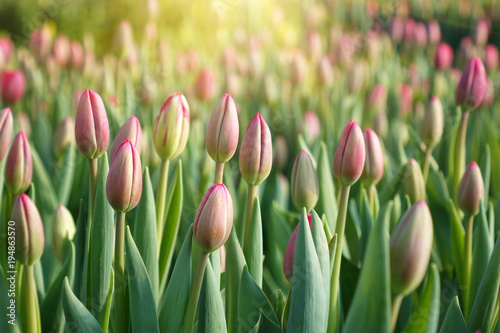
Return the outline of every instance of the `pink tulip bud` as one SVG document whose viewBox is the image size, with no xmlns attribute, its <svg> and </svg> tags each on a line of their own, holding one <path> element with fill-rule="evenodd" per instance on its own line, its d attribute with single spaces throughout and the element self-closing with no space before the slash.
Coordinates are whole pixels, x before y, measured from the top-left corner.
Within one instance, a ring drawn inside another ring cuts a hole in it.
<svg viewBox="0 0 500 333">
<path fill-rule="evenodd" d="M 476 26 L 474 33 L 474 41 L 476 45 L 482 46 L 486 44 L 488 39 L 488 36 L 491 24 L 489 20 L 489 19 L 484 18 L 477 21 Z"/>
<path fill-rule="evenodd" d="M 25 78 L 23 73 L 17 69 L 13 71 L 5 71 L 2 73 L 0 87 L 0 92 L 2 100 L 5 104 L 13 104 L 19 101 L 23 96 L 25 92 Z"/>
<path fill-rule="evenodd" d="M 382 179 L 384 171 L 384 163 L 383 152 L 380 140 L 376 133 L 372 129 L 368 129 L 363 132 L 366 152 L 366 156 L 362 176 L 363 181 L 368 185 L 375 185 Z"/>
<path fill-rule="evenodd" d="M 12 195 L 18 195 L 27 190 L 32 180 L 32 162 L 30 146 L 23 132 L 19 132 L 14 139 L 14 140 L 7 156 L 5 171 L 5 184 L 7 188 Z"/>
<path fill-rule="evenodd" d="M 2 161 L 7 153 L 10 144 L 13 127 L 13 120 L 12 113 L 10 108 L 5 108 L 0 111 L 0 162 Z"/>
<path fill-rule="evenodd" d="M 187 53 L 186 52 L 186 57 L 187 63 L 186 61 L 188 71 L 192 72 L 196 71 L 199 67 L 200 65 L 200 61 L 199 56 L 196 50 L 194 49 L 189 49 Z"/>
<path fill-rule="evenodd" d="M 288 151 L 286 139 L 283 136 L 279 135 L 275 137 L 273 147 L 274 156 L 273 159 L 273 164 L 276 168 L 280 170 L 284 168 L 286 166 L 288 155 Z"/>
<path fill-rule="evenodd" d="M 405 26 L 405 24 L 403 20 L 400 16 L 394 16 L 391 21 L 390 28 L 390 35 L 393 41 L 399 43 L 397 42 L 401 42 L 404 36 Z"/>
<path fill-rule="evenodd" d="M 433 96 L 430 100 L 427 106 L 425 113 L 420 125 L 420 137 L 427 147 L 432 148 L 440 142 L 443 133 L 444 127 L 444 123 L 443 110 L 442 105 L 438 97 Z"/>
<path fill-rule="evenodd" d="M 474 56 L 468 63 L 462 74 L 460 81 L 458 84 L 456 92 L 456 100 L 457 104 L 462 106 L 466 109 L 476 109 L 482 102 L 487 85 L 487 81 L 484 66 L 481 60 Z"/>
<path fill-rule="evenodd" d="M 63 245 L 66 238 L 72 240 L 74 235 L 76 231 L 75 224 L 72 216 L 70 212 L 63 205 L 59 204 L 56 210 L 53 215 L 52 220 L 52 249 L 61 263 L 63 259 Z"/>
<path fill-rule="evenodd" d="M 78 41 L 74 40 L 70 42 L 70 63 L 73 68 L 78 69 L 82 68 L 84 63 L 84 58 L 85 58 L 83 49 L 81 45 Z"/>
<path fill-rule="evenodd" d="M 345 127 L 342 132 L 339 139 L 334 157 L 333 168 L 334 175 L 340 180 L 343 185 L 352 185 L 359 179 L 362 173 L 365 161 L 365 147 L 363 134 L 359 126 L 355 121 L 351 120 Z"/>
<path fill-rule="evenodd" d="M 195 86 L 195 93 L 197 98 L 201 100 L 206 101 L 211 100 L 214 96 L 216 87 L 216 83 L 214 73 L 210 70 L 206 69 L 202 70 L 198 76 Z"/>
<path fill-rule="evenodd" d="M 499 53 L 498 49 L 495 45 L 491 44 L 488 44 L 485 48 L 485 65 L 488 70 L 496 70 L 499 64 Z"/>
<path fill-rule="evenodd" d="M 52 40 L 52 35 L 50 29 L 46 24 L 39 29 L 33 31 L 30 37 L 30 47 L 36 56 L 38 61 L 40 62 L 44 61 L 46 57 L 50 51 Z"/>
<path fill-rule="evenodd" d="M 404 23 L 404 40 L 406 43 L 413 44 L 415 41 L 415 34 L 414 30 L 415 22 L 412 18 L 407 18 Z"/>
<path fill-rule="evenodd" d="M 224 94 L 219 100 L 214 108 L 212 115 L 209 122 L 206 137 L 206 148 L 208 153 L 215 162 L 224 163 L 230 160 L 234 154 L 237 148 L 239 136 L 239 127 L 237 110 L 233 98 L 228 94 Z"/>
<path fill-rule="evenodd" d="M 56 38 L 53 45 L 53 51 L 52 51 L 55 59 L 57 63 L 60 67 L 66 67 L 70 59 L 70 43 L 67 37 L 63 35 L 60 35 L 56 37 Z"/>
<path fill-rule="evenodd" d="M 481 172 L 475 161 L 469 163 L 460 183 L 457 192 L 457 202 L 459 206 L 466 215 L 473 216 L 477 215 L 479 211 L 480 206 L 480 202 L 484 197 L 484 185 L 482 177 Z"/>
<path fill-rule="evenodd" d="M 28 115 L 24 112 L 17 112 L 14 118 L 14 123 L 15 123 L 18 130 L 24 133 L 28 141 L 29 141 L 31 133 L 31 128 L 30 119 Z"/>
<path fill-rule="evenodd" d="M 7 64 L 10 58 L 11 53 L 14 49 L 12 42 L 9 38 L 10 37 L 3 36 L 5 37 L 0 37 L 0 70 L 2 69 L 3 65 Z"/>
<path fill-rule="evenodd" d="M 412 87 L 406 84 L 402 84 L 400 88 L 400 113 L 404 116 L 408 115 L 410 112 L 412 108 L 413 102 L 413 91 Z"/>
<path fill-rule="evenodd" d="M 307 54 L 310 59 L 318 59 L 320 56 L 322 52 L 321 37 L 317 31 L 313 30 L 309 30 L 307 33 L 306 40 L 306 46 Z"/>
<path fill-rule="evenodd" d="M 293 274 L 293 266 L 295 253 L 296 241 L 299 225 L 297 225 L 290 239 L 285 252 L 284 259 L 283 268 L 286 279 L 291 282 Z M 310 228 L 312 228 L 312 215 L 308 214 L 307 216 Z"/>
<path fill-rule="evenodd" d="M 431 20 L 427 22 L 427 27 L 429 43 L 435 45 L 439 43 L 441 39 L 441 31 L 440 26 L 438 21 L 434 19 Z"/>
<path fill-rule="evenodd" d="M 142 133 L 141 126 L 139 120 L 135 116 L 131 116 L 121 127 L 116 135 L 111 148 L 110 153 L 110 158 L 113 159 L 115 155 L 119 148 L 125 140 L 129 140 L 133 145 L 136 149 L 139 156 L 141 152 L 141 147 Z"/>
<path fill-rule="evenodd" d="M 258 112 L 252 119 L 248 126 L 240 148 L 239 163 L 240 169 L 242 176 L 249 185 L 258 185 L 268 177 L 272 167 L 272 148 L 271 133 L 267 124 Z"/>
<path fill-rule="evenodd" d="M 308 142 L 313 142 L 320 134 L 321 130 L 321 126 L 320 121 L 317 114 L 313 111 L 307 111 L 304 113 L 303 120 L 303 130 L 305 138 Z"/>
<path fill-rule="evenodd" d="M 212 252 L 224 245 L 230 235 L 233 224 L 233 206 L 232 199 L 228 190 L 223 184 L 214 184 L 208 189 L 201 202 L 196 213 L 193 226 L 193 232 L 194 238 L 198 245 L 206 252 Z"/>
<path fill-rule="evenodd" d="M 415 203 L 425 198 L 425 184 L 422 172 L 420 167 L 418 163 L 412 158 L 409 161 L 405 170 L 404 179 L 403 181 L 404 193 L 409 196 L 411 202 Z"/>
<path fill-rule="evenodd" d="M 366 102 L 367 107 L 371 110 L 376 113 L 383 112 L 385 111 L 387 100 L 387 92 L 385 88 L 382 84 L 377 84 L 373 89 L 370 94 Z"/>
<path fill-rule="evenodd" d="M 73 118 L 70 115 L 61 121 L 57 127 L 55 131 L 53 141 L 53 145 L 54 155 L 58 158 L 62 158 L 66 151 L 67 147 L 73 143 L 74 141 L 75 126 Z"/>
<path fill-rule="evenodd" d="M 40 259 L 43 253 L 45 244 L 44 228 L 40 214 L 37 208 L 33 202 L 26 194 L 22 193 L 16 201 L 12 209 L 11 220 L 15 222 L 15 258 L 20 261 L 23 265 L 27 266 L 32 265 Z"/>
<path fill-rule="evenodd" d="M 184 95 L 175 92 L 173 95 L 169 96 L 163 104 L 154 122 L 153 129 L 153 140 L 156 151 L 162 160 L 170 160 L 181 154 L 186 145 L 189 134 L 190 114 L 190 110 Z"/>
<path fill-rule="evenodd" d="M 347 79 L 348 89 L 350 94 L 355 94 L 359 92 L 364 85 L 366 81 L 366 77 L 367 69 L 365 63 L 361 62 L 356 62 L 353 66 L 348 75 Z"/>
<path fill-rule="evenodd" d="M 427 43 L 427 29 L 424 23 L 420 22 L 418 22 L 414 24 L 413 31 L 413 41 L 417 46 L 421 47 L 425 47 Z"/>
<path fill-rule="evenodd" d="M 317 80 L 319 85 L 322 86 L 329 86 L 332 84 L 333 80 L 333 71 L 332 66 L 328 57 L 326 56 L 322 56 L 319 61 L 318 63 L 317 72 Z"/>
<path fill-rule="evenodd" d="M 435 57 L 435 68 L 443 70 L 448 68 L 451 66 L 453 59 L 453 50 L 451 46 L 448 44 L 444 42 L 440 43 L 437 49 Z"/>
<path fill-rule="evenodd" d="M 390 243 L 390 255 L 391 285 L 393 294 L 406 296 L 415 290 L 421 283 L 426 273 L 430 258 L 432 248 L 433 236 L 433 224 L 430 212 L 425 200 L 420 200 L 411 207 L 401 218 L 391 236 Z"/>
<path fill-rule="evenodd" d="M 316 171 L 310 156 L 305 150 L 301 150 L 298 155 L 295 161 L 292 172 L 291 191 L 292 200 L 298 210 L 300 210 L 305 207 L 308 212 L 314 208 L 319 198 L 319 186 Z"/>
<path fill-rule="evenodd" d="M 112 160 L 107 178 L 106 187 L 106 193 L 108 201 L 115 211 L 120 212 L 127 212 L 136 207 L 141 197 L 142 191 L 142 169 L 139 154 L 131 141 L 125 140 L 119 147 L 115 155 Z"/>
<path fill-rule="evenodd" d="M 92 90 L 86 89 L 81 96 L 78 104 L 75 122 L 75 139 L 80 153 L 88 159 L 94 159 L 99 157 L 107 150 L 109 143 L 109 129 L 108 120 L 104 104 L 100 96 Z"/>
<path fill-rule="evenodd" d="M 240 76 L 235 73 L 231 72 L 226 72 L 225 74 L 224 87 L 224 91 L 226 91 L 230 94 L 234 96 L 238 96 L 240 93 L 242 84 Z"/>
<path fill-rule="evenodd" d="M 307 61 L 303 55 L 302 53 L 297 52 L 293 58 L 291 64 L 290 72 L 292 84 L 296 86 L 300 85 L 306 78 L 308 68 L 307 65 Z"/>
</svg>

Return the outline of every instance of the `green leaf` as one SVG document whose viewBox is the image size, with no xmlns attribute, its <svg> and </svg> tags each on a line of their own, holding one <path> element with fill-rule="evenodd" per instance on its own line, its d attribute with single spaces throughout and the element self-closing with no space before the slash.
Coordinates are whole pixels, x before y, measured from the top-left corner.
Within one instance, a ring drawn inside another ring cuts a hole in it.
<svg viewBox="0 0 500 333">
<path fill-rule="evenodd" d="M 355 292 L 344 326 L 344 332 L 364 332 L 373 330 L 376 326 L 378 332 L 390 332 L 391 301 L 390 274 L 389 237 L 388 231 L 393 202 L 389 202 L 380 213 L 370 234 L 368 241 L 364 263 L 362 266 Z"/>
<path fill-rule="evenodd" d="M 453 261 L 455 266 L 455 270 L 459 281 L 463 281 L 463 261 L 464 246 L 465 232 L 462 223 L 452 199 L 449 198 L 447 208 L 449 215 L 450 213 L 451 233 L 451 248 Z"/>
<path fill-rule="evenodd" d="M 156 226 L 155 200 L 148 168 L 146 167 L 143 174 L 143 186 L 141 199 L 137 207 L 135 221 L 133 231 L 133 235 L 135 243 L 140 253 L 148 274 L 155 299 L 155 304 L 158 304 L 158 290 L 159 286 L 158 265 L 157 235 Z"/>
<path fill-rule="evenodd" d="M 321 148 L 316 171 L 317 173 L 319 184 L 319 199 L 315 209 L 320 216 L 325 214 L 329 223 L 330 230 L 335 230 L 335 226 L 338 210 L 335 192 L 335 188 L 332 175 L 325 143 L 321 142 Z"/>
<path fill-rule="evenodd" d="M 330 265 L 330 257 L 328 244 L 326 236 L 324 230 L 322 221 L 313 209 L 311 212 L 311 232 L 316 252 L 319 262 L 323 280 L 324 290 L 324 294 L 326 298 L 325 302 L 326 306 L 329 304 L 330 283 L 332 269 Z"/>
<path fill-rule="evenodd" d="M 429 268 L 427 282 L 421 296 L 420 296 L 418 304 L 410 318 L 405 329 L 405 332 L 410 333 L 414 332 L 417 333 L 431 333 L 437 331 L 439 318 L 440 306 L 440 294 L 441 290 L 439 273 L 436 265 L 433 263 Z"/>
<path fill-rule="evenodd" d="M 126 269 L 126 276 L 128 285 L 130 306 L 131 326 L 132 331 L 139 332 L 159 332 L 158 319 L 157 320 L 156 304 L 151 285 L 146 268 L 142 260 L 140 253 L 135 244 L 129 229 L 127 226 L 125 243 L 127 264 Z"/>
<path fill-rule="evenodd" d="M 360 229 L 361 233 L 360 244 L 360 258 L 361 262 L 363 262 L 366 249 L 370 233 L 373 226 L 374 220 L 372 212 L 366 190 L 362 190 L 362 203 L 360 215 Z"/>
<path fill-rule="evenodd" d="M 292 278 L 290 300 L 290 307 L 287 326 L 287 332 L 325 332 L 327 328 L 328 312 L 328 306 L 326 306 L 326 297 L 324 291 L 317 286 L 323 285 L 321 269 L 314 244 L 305 209 L 303 209 L 297 235 L 293 271 L 294 273 Z"/>
<path fill-rule="evenodd" d="M 53 181 L 56 194 L 58 202 L 66 206 L 68 202 L 71 191 L 75 170 L 76 158 L 76 149 L 73 144 L 69 144 L 66 150 L 64 157 L 60 166 L 55 172 L 54 180 Z"/>
<path fill-rule="evenodd" d="M 175 333 L 180 332 L 188 299 L 191 281 L 191 257 L 192 235 L 192 226 L 190 226 L 183 243 L 175 264 L 173 270 L 171 278 L 161 303 L 159 314 L 159 320 L 160 330 L 162 333 L 167 332 Z"/>
<path fill-rule="evenodd" d="M 212 268 L 210 261 L 207 261 L 202 287 L 199 300 L 198 331 L 199 333 L 204 332 L 227 332 L 226 327 L 226 323 L 224 313 L 224 308 L 219 288 L 219 284 Z"/>
<path fill-rule="evenodd" d="M 245 256 L 249 271 L 252 276 L 259 286 L 262 286 L 263 253 L 263 247 L 262 224 L 260 205 L 258 197 L 254 198 L 254 206 L 252 218 L 252 224 L 251 226 L 248 247 L 245 247 Z"/>
<path fill-rule="evenodd" d="M 76 295 L 79 295 L 79 299 L 84 303 L 86 302 L 86 294 L 82 285 L 86 285 L 87 275 L 86 267 L 85 262 L 87 257 L 86 255 L 87 247 L 86 243 L 88 223 L 87 211 L 86 210 L 87 205 L 85 205 L 83 200 L 80 200 L 79 214 L 76 225 L 76 231 L 74 236 L 73 241 L 75 245 L 75 273 L 74 278 L 73 289 Z"/>
<path fill-rule="evenodd" d="M 65 278 L 63 284 L 62 298 L 62 302 L 66 320 L 66 328 L 71 331 L 76 330 L 83 333 L 97 333 L 102 332 L 98 322 L 96 320 L 92 315 L 73 293 L 71 289 L 67 278 Z"/>
<path fill-rule="evenodd" d="M 482 166 L 481 170 L 481 174 L 483 179 L 484 185 L 484 197 L 483 199 L 485 203 L 488 203 L 489 191 L 490 187 L 491 171 L 491 154 L 489 145 L 487 144 L 484 149 L 484 153 L 481 165 Z"/>
<path fill-rule="evenodd" d="M 453 300 L 449 306 L 444 319 L 441 327 L 439 333 L 468 333 L 467 326 L 464 319 L 462 312 L 459 305 L 458 296 L 455 296 Z"/>
<path fill-rule="evenodd" d="M 88 272 L 90 279 L 90 298 L 91 296 L 90 310 L 101 326 L 104 331 L 108 325 L 105 319 L 106 305 L 108 301 L 108 294 L 113 255 L 114 235 L 114 211 L 107 200 L 106 193 L 106 182 L 109 169 L 107 157 L 105 153 L 100 162 L 96 190 L 94 214 L 91 227 L 90 234 L 89 261 Z"/>
</svg>

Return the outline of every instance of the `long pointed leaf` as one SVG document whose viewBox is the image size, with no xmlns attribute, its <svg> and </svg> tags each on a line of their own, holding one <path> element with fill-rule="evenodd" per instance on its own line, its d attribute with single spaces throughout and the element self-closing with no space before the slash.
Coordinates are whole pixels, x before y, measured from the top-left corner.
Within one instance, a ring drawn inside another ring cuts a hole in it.
<svg viewBox="0 0 500 333">
<path fill-rule="evenodd" d="M 65 278 L 63 283 L 62 302 L 66 320 L 66 326 L 69 331 L 77 330 L 83 333 L 101 333 L 102 331 L 99 324 L 96 320 L 86 308 L 78 299 L 73 293 L 71 289 L 67 278 Z"/>
<path fill-rule="evenodd" d="M 224 312 L 224 308 L 219 288 L 219 284 L 212 268 L 210 261 L 208 261 L 206 267 L 199 302 L 198 331 L 199 333 L 206 332 L 208 333 L 213 332 L 218 332 L 222 333 L 227 332 Z"/>
</svg>

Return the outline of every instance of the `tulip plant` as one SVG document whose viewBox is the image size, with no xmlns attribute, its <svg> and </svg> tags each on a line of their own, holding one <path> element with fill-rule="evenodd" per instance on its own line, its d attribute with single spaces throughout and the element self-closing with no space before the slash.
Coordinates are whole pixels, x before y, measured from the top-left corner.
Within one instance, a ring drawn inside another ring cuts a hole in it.
<svg viewBox="0 0 500 333">
<path fill-rule="evenodd" d="M 456 4 L 407 1 L 388 12 L 379 1 L 319 1 L 302 5 L 303 18 L 297 27 L 289 26 L 287 10 L 269 1 L 273 27 L 266 27 L 267 12 L 259 29 L 195 31 L 225 38 L 206 49 L 186 47 L 163 35 L 153 9 L 140 39 L 128 20 L 120 21 L 112 49 L 87 32 L 81 41 L 71 39 L 51 21 L 36 27 L 25 44 L 0 34 L 0 332 L 110 332 L 209 332 L 314 333 L 367 332 L 500 333 L 500 175 L 493 166 L 500 164 L 499 52 L 492 29 L 498 28 L 500 4 L 493 2 Z M 443 9 L 458 20 L 475 24 L 470 31 L 441 23 Z M 176 37 L 189 36 L 189 30 L 178 29 Z M 469 7 L 475 7 L 473 16 L 462 17 Z"/>
</svg>

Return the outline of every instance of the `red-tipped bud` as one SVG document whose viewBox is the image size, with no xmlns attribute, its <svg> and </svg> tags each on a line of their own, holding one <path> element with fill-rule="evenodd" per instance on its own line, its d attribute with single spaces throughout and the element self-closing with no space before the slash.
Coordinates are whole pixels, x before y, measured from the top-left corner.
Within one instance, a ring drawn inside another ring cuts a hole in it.
<svg viewBox="0 0 500 333">
<path fill-rule="evenodd" d="M 333 167 L 334 175 L 345 185 L 352 185 L 359 179 L 362 173 L 365 161 L 365 147 L 363 134 L 359 126 L 355 121 L 351 120 L 342 131 L 337 146 L 334 158 Z"/>
<path fill-rule="evenodd" d="M 104 104 L 100 96 L 92 90 L 86 89 L 81 96 L 78 104 L 75 122 L 75 139 L 80 153 L 88 159 L 94 159 L 99 157 L 107 150 L 109 143 L 109 129 L 108 120 Z"/>
<path fill-rule="evenodd" d="M 120 212 L 127 212 L 136 207 L 141 197 L 142 191 L 142 169 L 139 154 L 133 144 L 128 139 L 121 144 L 112 160 L 107 178 L 106 189 L 106 193 L 108 201 L 115 211 Z"/>
<path fill-rule="evenodd" d="M 456 100 L 457 104 L 462 106 L 466 109 L 476 109 L 482 102 L 487 85 L 487 81 L 484 66 L 481 60 L 474 56 L 468 63 L 462 74 L 460 81 L 458 84 L 456 92 Z"/>
<path fill-rule="evenodd" d="M 293 266 L 295 253 L 296 241 L 299 225 L 297 225 L 290 239 L 285 252 L 284 259 L 283 268 L 285 276 L 288 281 L 291 281 L 293 274 Z M 307 216 L 310 228 L 312 228 L 312 215 L 308 214 Z"/>
<path fill-rule="evenodd" d="M 403 19 L 399 16 L 394 16 L 391 21 L 390 28 L 390 35 L 394 42 L 401 42 L 404 36 L 405 24 Z"/>
<path fill-rule="evenodd" d="M 413 31 L 413 41 L 417 46 L 421 47 L 425 47 L 427 43 L 427 30 L 425 24 L 421 22 L 418 22 L 414 24 Z"/>
<path fill-rule="evenodd" d="M 56 37 L 56 38 L 53 45 L 53 51 L 52 51 L 55 59 L 57 63 L 60 67 L 66 67 L 70 59 L 70 43 L 67 37 L 63 35 L 60 35 Z"/>
<path fill-rule="evenodd" d="M 24 96 L 25 88 L 25 78 L 23 73 L 17 69 L 13 71 L 5 71 L 2 73 L 0 87 L 0 92 L 2 100 L 5 104 L 13 104 L 17 102 Z"/>
<path fill-rule="evenodd" d="M 129 140 L 133 145 L 136 149 L 140 156 L 141 151 L 141 147 L 142 133 L 141 126 L 139 121 L 136 116 L 131 116 L 121 127 L 118 132 L 113 142 L 110 152 L 110 158 L 113 159 L 116 153 L 121 145 L 125 140 Z"/>
<path fill-rule="evenodd" d="M 221 247 L 227 240 L 231 232 L 233 224 L 233 206 L 232 199 L 228 190 L 223 184 L 214 184 L 208 189 L 201 202 L 196 213 L 193 226 L 193 232 L 194 238 L 198 245 L 206 252 L 212 252 Z"/>
<path fill-rule="evenodd" d="M 198 76 L 195 86 L 195 93 L 197 98 L 201 100 L 206 101 L 211 100 L 214 96 L 216 87 L 216 83 L 215 78 L 213 71 L 205 69 L 206 70 L 202 70 Z"/>
<path fill-rule="evenodd" d="M 298 155 L 293 166 L 291 184 L 291 192 L 292 200 L 297 209 L 300 210 L 305 207 L 308 213 L 314 208 L 319 198 L 319 186 L 316 171 L 310 156 L 305 150 L 301 150 Z"/>
<path fill-rule="evenodd" d="M 239 136 L 239 127 L 237 110 L 233 98 L 228 94 L 224 94 L 219 100 L 214 108 L 212 115 L 209 122 L 206 138 L 206 148 L 208 153 L 215 162 L 224 163 L 230 160 L 234 154 L 237 148 Z"/>
<path fill-rule="evenodd" d="M 409 196 L 411 202 L 415 203 L 425 198 L 425 184 L 422 172 L 420 167 L 418 163 L 412 158 L 408 162 L 405 172 L 403 183 L 404 189 L 404 193 Z"/>
<path fill-rule="evenodd" d="M 7 188 L 12 195 L 18 195 L 27 190 L 32 180 L 32 162 L 30 146 L 23 132 L 19 132 L 14 139 L 14 140 L 7 156 L 5 171 L 5 184 Z"/>
<path fill-rule="evenodd" d="M 53 147 L 54 153 L 57 158 L 61 158 L 65 154 L 67 147 L 73 143 L 74 141 L 75 126 L 73 118 L 70 116 L 68 116 L 59 123 L 54 134 L 53 143 Z"/>
<path fill-rule="evenodd" d="M 432 148 L 438 144 L 441 139 L 443 133 L 444 127 L 444 123 L 443 110 L 442 105 L 438 97 L 433 96 L 430 100 L 427 106 L 425 113 L 420 125 L 420 137 L 427 147 Z"/>
<path fill-rule="evenodd" d="M 11 218 L 15 223 L 15 258 L 20 261 L 22 265 L 32 265 L 39 260 L 43 253 L 45 242 L 44 230 L 42 220 L 38 210 L 34 203 L 26 194 L 22 193 L 16 201 L 12 210 Z"/>
<path fill-rule="evenodd" d="M 7 153 L 10 144 L 13 127 L 13 120 L 12 113 L 10 108 L 5 108 L 0 111 L 0 160 L 1 162 Z"/>
<path fill-rule="evenodd" d="M 59 261 L 63 261 L 63 245 L 66 238 L 72 240 L 75 233 L 76 232 L 75 225 L 73 218 L 70 212 L 63 205 L 59 204 L 53 215 L 52 222 L 52 247 L 54 252 L 59 260 Z"/>
<path fill-rule="evenodd" d="M 248 126 L 240 148 L 239 163 L 240 169 L 242 176 L 249 185 L 258 185 L 268 177 L 272 167 L 272 148 L 271 133 L 267 124 L 258 112 L 252 119 Z"/>
<path fill-rule="evenodd" d="M 412 87 L 406 84 L 402 84 L 400 88 L 400 111 L 403 116 L 405 116 L 409 114 L 412 108 L 413 102 L 413 91 Z"/>
<path fill-rule="evenodd" d="M 434 44 L 435 45 L 439 43 L 441 39 L 441 31 L 440 26 L 437 20 L 433 19 L 427 22 L 428 38 L 430 44 Z"/>
<path fill-rule="evenodd" d="M 474 33 L 474 41 L 476 45 L 481 46 L 485 45 L 487 43 L 488 37 L 489 32 L 491 24 L 489 20 L 490 19 L 484 18 L 477 21 L 476 26 Z"/>
<path fill-rule="evenodd" d="M 387 92 L 385 88 L 382 84 L 377 84 L 373 89 L 370 94 L 366 102 L 367 107 L 377 113 L 382 112 L 385 110 L 387 99 Z"/>
<path fill-rule="evenodd" d="M 485 65 L 488 70 L 494 70 L 498 68 L 499 62 L 499 53 L 498 49 L 495 45 L 491 44 L 488 44 L 485 48 Z"/>
<path fill-rule="evenodd" d="M 376 133 L 372 129 L 368 129 L 363 132 L 366 152 L 366 156 L 362 176 L 363 181 L 368 185 L 375 185 L 382 179 L 384 171 L 384 163 L 383 152 L 380 140 Z"/>
<path fill-rule="evenodd" d="M 406 296 L 415 290 L 421 283 L 426 273 L 430 258 L 432 248 L 433 236 L 433 226 L 432 217 L 428 207 L 424 200 L 421 200 L 416 203 L 403 215 L 391 236 L 390 245 L 390 255 L 391 285 L 393 294 Z"/>
<path fill-rule="evenodd" d="M 435 57 L 435 67 L 442 70 L 446 69 L 450 67 L 453 61 L 453 50 L 451 46 L 448 44 L 444 42 L 440 43 L 437 49 Z"/>
<path fill-rule="evenodd" d="M 303 131 L 305 138 L 308 142 L 312 142 L 313 141 L 319 136 L 321 129 L 320 121 L 317 115 L 314 111 L 307 111 L 304 113 L 303 122 Z"/>
<path fill-rule="evenodd" d="M 184 95 L 175 92 L 173 95 L 169 96 L 163 104 L 154 122 L 153 129 L 153 140 L 156 151 L 162 160 L 170 160 L 181 154 L 186 145 L 189 134 L 190 112 L 189 107 Z"/>
<path fill-rule="evenodd" d="M 482 177 L 481 172 L 477 164 L 473 161 L 468 165 L 466 170 L 459 185 L 457 192 L 457 202 L 459 206 L 466 215 L 473 216 L 477 215 L 479 211 L 480 206 L 480 202 L 484 197 L 484 185 Z"/>
</svg>

